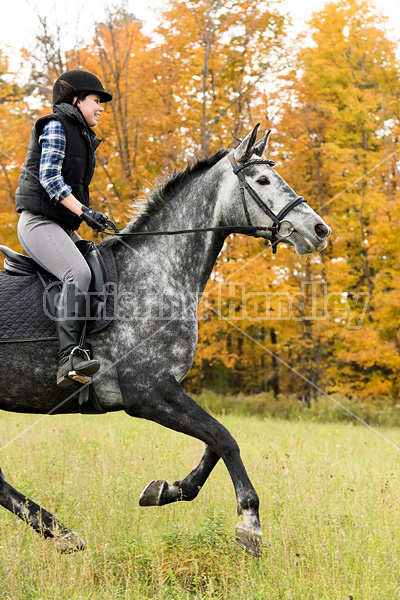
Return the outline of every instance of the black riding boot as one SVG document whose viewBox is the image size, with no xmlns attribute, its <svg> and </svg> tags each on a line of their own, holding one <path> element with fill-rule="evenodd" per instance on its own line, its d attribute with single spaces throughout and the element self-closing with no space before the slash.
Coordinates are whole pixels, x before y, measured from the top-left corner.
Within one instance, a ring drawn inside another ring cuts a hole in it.
<svg viewBox="0 0 400 600">
<path fill-rule="evenodd" d="M 91 383 L 91 375 L 98 371 L 100 364 L 98 360 L 90 360 L 89 356 L 84 350 L 80 348 L 80 340 L 87 316 L 86 309 L 86 295 L 78 290 L 74 284 L 69 283 L 65 283 L 59 298 L 56 314 L 56 328 L 59 345 L 59 365 L 57 375 L 57 385 L 60 387 L 68 387 L 76 381 L 83 383 Z"/>
</svg>

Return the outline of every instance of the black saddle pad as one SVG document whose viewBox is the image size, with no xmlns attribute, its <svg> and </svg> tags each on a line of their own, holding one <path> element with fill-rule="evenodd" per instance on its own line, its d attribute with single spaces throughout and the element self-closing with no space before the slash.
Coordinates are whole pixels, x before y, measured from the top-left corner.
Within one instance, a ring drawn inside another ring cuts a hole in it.
<svg viewBox="0 0 400 600">
<path fill-rule="evenodd" d="M 10 342 L 55 340 L 56 336 L 54 323 L 45 290 L 49 284 L 54 285 L 54 280 L 46 279 L 38 275 L 26 276 L 16 276 L 10 275 L 0 270 L 0 343 Z M 114 311 L 115 303 L 115 293 L 117 282 L 117 271 L 111 246 L 98 247 L 106 265 L 110 280 L 106 306 L 97 320 L 88 320 L 88 335 L 95 333 L 105 328 L 115 317 Z"/>
</svg>

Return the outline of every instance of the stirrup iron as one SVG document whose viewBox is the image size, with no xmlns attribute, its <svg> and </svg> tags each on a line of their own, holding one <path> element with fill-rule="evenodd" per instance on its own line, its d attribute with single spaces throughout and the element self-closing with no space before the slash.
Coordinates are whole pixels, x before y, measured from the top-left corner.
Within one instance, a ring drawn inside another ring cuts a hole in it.
<svg viewBox="0 0 400 600">
<path fill-rule="evenodd" d="M 74 370 L 70 371 L 65 375 L 70 379 L 72 379 L 77 382 L 83 384 L 90 384 L 93 382 L 92 377 L 81 374 L 78 372 Z"/>
<path fill-rule="evenodd" d="M 83 374 L 76 371 L 73 365 L 73 358 L 75 354 L 82 353 L 89 362 L 91 360 L 89 351 L 79 346 L 75 346 L 72 350 L 69 357 L 69 370 L 66 377 L 75 381 L 82 384 L 91 384 L 93 380 L 92 381 L 92 377 Z"/>
</svg>

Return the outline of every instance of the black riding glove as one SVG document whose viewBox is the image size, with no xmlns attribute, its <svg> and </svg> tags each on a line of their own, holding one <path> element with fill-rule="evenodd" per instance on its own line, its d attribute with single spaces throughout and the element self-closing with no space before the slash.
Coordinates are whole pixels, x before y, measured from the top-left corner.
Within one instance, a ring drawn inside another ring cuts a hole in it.
<svg viewBox="0 0 400 600">
<path fill-rule="evenodd" d="M 93 229 L 102 232 L 106 229 L 108 220 L 106 216 L 102 213 L 91 208 L 85 207 L 87 206 L 82 206 L 82 211 L 81 218 Z"/>
</svg>

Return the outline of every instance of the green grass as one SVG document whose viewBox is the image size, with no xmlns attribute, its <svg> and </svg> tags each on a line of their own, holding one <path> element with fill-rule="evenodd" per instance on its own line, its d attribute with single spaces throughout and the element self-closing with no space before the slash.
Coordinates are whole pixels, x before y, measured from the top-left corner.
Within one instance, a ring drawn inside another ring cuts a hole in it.
<svg viewBox="0 0 400 600">
<path fill-rule="evenodd" d="M 355 600 L 400 599 L 400 533 L 399 522 L 400 494 L 400 451 L 367 428 L 350 424 L 323 424 L 301 421 L 293 422 L 227 415 L 221 418 L 239 442 L 246 467 L 260 496 L 265 548 L 261 560 L 246 555 L 233 541 L 236 519 L 233 487 L 223 464 L 218 465 L 196 501 L 162 507 L 140 508 L 137 501 L 144 486 L 153 478 L 175 479 L 185 476 L 198 461 L 204 448 L 200 442 L 144 421 L 132 419 L 122 413 L 100 416 L 70 416 L 48 417 L 0 452 L 0 464 L 9 482 L 53 512 L 87 541 L 87 551 L 72 555 L 57 555 L 50 540 L 44 540 L 13 515 L 0 508 L 0 598 L 16 600 L 204 599 Z M 34 416 L 0 413 L 0 448 L 38 418 Z M 380 428 L 379 432 L 400 447 L 400 431 Z"/>
<path fill-rule="evenodd" d="M 277 398 L 266 392 L 253 395 L 235 394 L 237 395 L 219 394 L 211 390 L 204 390 L 201 394 L 194 396 L 201 406 L 217 415 L 231 414 L 241 416 L 253 416 L 268 417 L 295 421 L 302 420 L 322 423 L 333 422 L 340 422 L 357 423 L 355 415 L 362 421 L 370 425 L 391 426 L 400 426 L 400 406 L 399 399 L 386 397 L 361 400 L 356 398 L 350 399 L 340 394 L 332 394 L 328 397 L 320 394 L 317 401 L 312 401 L 310 409 L 294 395 L 281 395 Z"/>
</svg>

